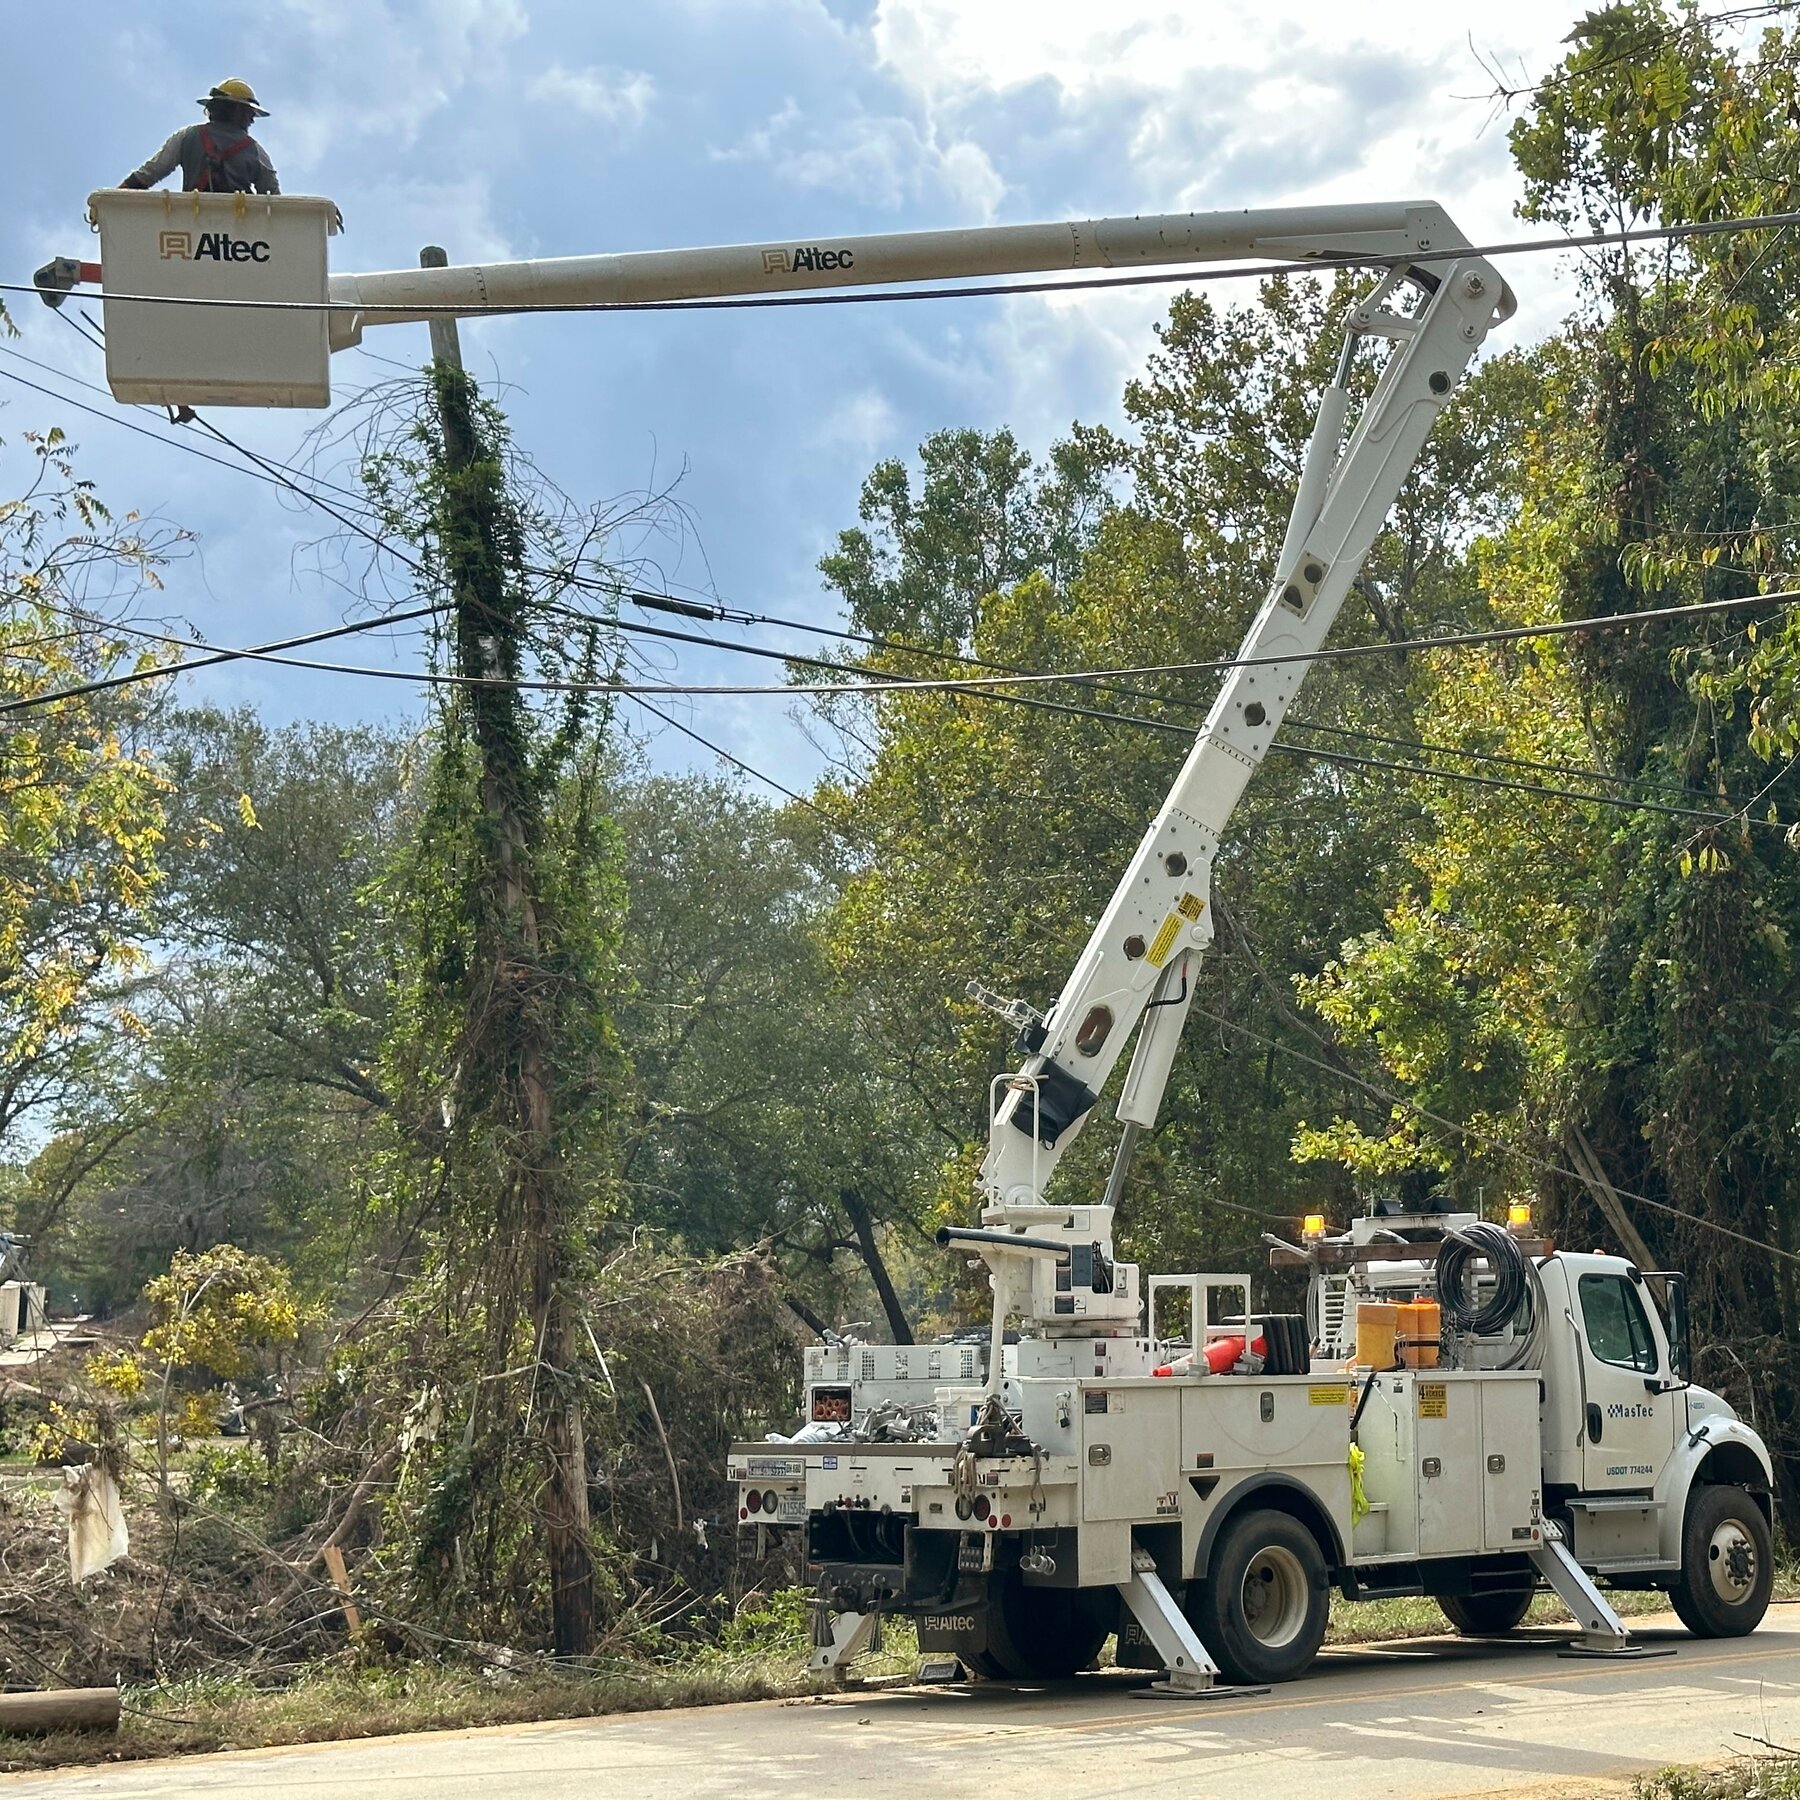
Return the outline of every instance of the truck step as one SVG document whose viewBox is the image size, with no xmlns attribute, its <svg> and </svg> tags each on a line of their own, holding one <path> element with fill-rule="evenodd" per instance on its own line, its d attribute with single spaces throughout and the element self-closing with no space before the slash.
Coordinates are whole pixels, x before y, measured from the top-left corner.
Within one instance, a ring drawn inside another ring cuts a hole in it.
<svg viewBox="0 0 1800 1800">
<path fill-rule="evenodd" d="M 1592 1513 L 1604 1513 L 1628 1511 L 1660 1512 L 1666 1509 L 1666 1501 L 1643 1496 L 1609 1496 L 1602 1498 L 1579 1498 L 1568 1501 L 1571 1510 Z"/>
</svg>

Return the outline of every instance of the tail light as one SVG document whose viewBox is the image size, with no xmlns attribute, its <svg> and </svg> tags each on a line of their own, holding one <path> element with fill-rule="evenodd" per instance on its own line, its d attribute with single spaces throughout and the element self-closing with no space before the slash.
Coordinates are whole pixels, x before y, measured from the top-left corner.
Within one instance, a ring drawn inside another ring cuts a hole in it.
<svg viewBox="0 0 1800 1800">
<path fill-rule="evenodd" d="M 755 1490 L 750 1490 L 746 1496 L 745 1503 L 751 1513 L 757 1513 L 761 1511 L 763 1506 L 763 1497 L 761 1493 Z"/>
</svg>

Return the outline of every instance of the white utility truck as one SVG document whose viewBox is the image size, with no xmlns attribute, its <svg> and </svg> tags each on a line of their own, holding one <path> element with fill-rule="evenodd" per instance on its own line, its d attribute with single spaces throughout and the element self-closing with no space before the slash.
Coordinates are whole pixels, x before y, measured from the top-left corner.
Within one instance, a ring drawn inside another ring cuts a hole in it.
<svg viewBox="0 0 1800 1800">
<path fill-rule="evenodd" d="M 1511 1629 L 1541 1579 L 1571 1608 L 1584 1652 L 1629 1654 L 1629 1637 L 1596 1584 L 1666 1588 L 1692 1630 L 1718 1636 L 1753 1629 L 1771 1589 L 1771 1466 L 1765 1447 L 1720 1398 L 1689 1382 L 1682 1281 L 1602 1255 L 1566 1255 L 1466 1216 L 1370 1216 L 1336 1239 L 1315 1228 L 1272 1254 L 1309 1277 L 1309 1317 L 1257 1314 L 1243 1275 L 1153 1276 L 1113 1259 L 1113 1215 L 1138 1136 L 1154 1124 L 1211 926 L 1209 872 L 1219 841 L 1432 427 L 1491 327 L 1513 313 L 1512 292 L 1436 204 L 1399 203 L 1137 217 L 453 266 L 332 275 L 326 255 L 339 218 L 327 199 L 103 191 L 90 197 L 103 263 L 58 258 L 36 277 L 50 305 L 84 282 L 103 288 L 108 383 L 119 400 L 194 405 L 327 405 L 330 356 L 376 325 L 513 312 L 705 303 L 888 283 L 1225 262 L 1369 267 L 1379 274 L 1347 316 L 1336 376 L 1324 390 L 1271 587 L 1167 801 L 1146 832 L 1062 992 L 1047 1012 L 971 989 L 1018 1028 L 1022 1064 L 994 1081 L 979 1226 L 939 1235 L 988 1265 L 995 1298 L 987 1341 L 894 1347 L 833 1340 L 807 1352 L 808 1418 L 795 1438 L 733 1447 L 740 1522 L 758 1533 L 800 1531 L 820 1584 L 815 1667 L 837 1667 L 870 1644 L 884 1616 L 913 1617 L 922 1642 L 989 1676 L 1038 1677 L 1079 1669 L 1116 1630 L 1123 1660 L 1164 1669 L 1166 1690 L 1196 1695 L 1299 1675 L 1320 1647 L 1330 1588 L 1358 1597 L 1426 1592 L 1471 1633 Z M 1128 1042 L 1136 1040 L 1115 1108 L 1124 1130 L 1103 1195 L 1052 1203 L 1045 1190 Z M 1370 397 L 1350 420 L 1354 359 L 1385 354 Z M 1380 1330 L 1386 1307 L 1419 1320 L 1421 1295 L 1440 1308 L 1431 1331 Z M 1163 1332 L 1158 1301 L 1186 1299 L 1181 1327 Z"/>
</svg>

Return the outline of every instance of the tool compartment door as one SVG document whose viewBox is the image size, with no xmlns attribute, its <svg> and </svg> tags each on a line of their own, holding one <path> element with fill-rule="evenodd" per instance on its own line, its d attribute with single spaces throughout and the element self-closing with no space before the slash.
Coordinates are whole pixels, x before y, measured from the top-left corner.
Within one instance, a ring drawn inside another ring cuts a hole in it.
<svg viewBox="0 0 1800 1800">
<path fill-rule="evenodd" d="M 1080 1472 L 1083 1521 L 1149 1520 L 1179 1515 L 1181 1430 L 1177 1386 L 1171 1381 L 1145 1382 L 1141 1386 L 1129 1384 L 1082 1388 L 1076 1399 L 1081 1411 L 1083 1452 Z"/>
<path fill-rule="evenodd" d="M 1481 1476 L 1483 1487 L 1482 1519 L 1484 1547 L 1489 1552 L 1527 1552 L 1540 1541 L 1541 1458 L 1538 1381 L 1534 1373 L 1488 1375 L 1481 1381 Z"/>
<path fill-rule="evenodd" d="M 1420 1373 L 1414 1384 L 1418 1536 L 1418 1555 L 1426 1557 L 1476 1553 L 1482 1549 L 1481 1438 L 1480 1390 L 1476 1378 L 1465 1375 Z"/>
</svg>

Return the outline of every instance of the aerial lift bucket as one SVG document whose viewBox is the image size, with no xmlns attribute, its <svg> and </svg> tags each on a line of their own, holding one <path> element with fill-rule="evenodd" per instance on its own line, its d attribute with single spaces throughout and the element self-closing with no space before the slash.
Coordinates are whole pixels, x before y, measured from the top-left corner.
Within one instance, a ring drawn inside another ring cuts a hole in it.
<svg viewBox="0 0 1800 1800">
<path fill-rule="evenodd" d="M 323 407 L 330 404 L 326 242 L 342 222 L 331 200 L 315 197 L 106 190 L 92 193 L 88 203 L 100 232 L 107 380 L 119 402 L 188 406 Z M 272 306 L 215 304 L 233 301 L 289 303 Z"/>
</svg>

